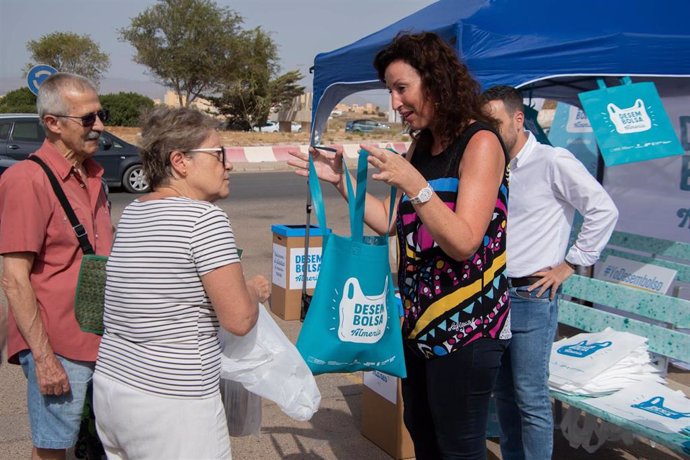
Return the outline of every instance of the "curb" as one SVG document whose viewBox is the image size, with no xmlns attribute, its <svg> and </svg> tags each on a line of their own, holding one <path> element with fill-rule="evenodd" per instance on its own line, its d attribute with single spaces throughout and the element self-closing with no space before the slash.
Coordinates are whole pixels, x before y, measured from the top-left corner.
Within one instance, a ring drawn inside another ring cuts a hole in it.
<svg viewBox="0 0 690 460">
<path fill-rule="evenodd" d="M 267 166 L 274 163 L 284 163 L 279 168 L 288 168 L 287 161 L 290 157 L 288 150 L 298 148 L 305 153 L 309 146 L 303 144 L 301 145 L 284 145 L 262 146 L 234 147 L 226 147 L 226 153 L 227 157 L 233 164 L 238 171 L 247 169 L 251 165 L 251 170 L 276 170 L 274 168 L 279 166 Z M 383 148 L 391 148 L 399 153 L 406 152 L 411 142 L 379 142 L 370 144 Z M 333 146 L 343 147 L 345 159 L 357 159 L 360 144 L 333 144 Z M 253 166 L 258 164 L 258 169 Z"/>
</svg>

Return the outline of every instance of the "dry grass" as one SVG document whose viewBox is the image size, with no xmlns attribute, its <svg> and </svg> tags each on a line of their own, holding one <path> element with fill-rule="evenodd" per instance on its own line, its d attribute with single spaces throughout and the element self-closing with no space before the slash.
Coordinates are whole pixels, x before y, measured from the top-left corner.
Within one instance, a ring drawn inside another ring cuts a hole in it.
<svg viewBox="0 0 690 460">
<path fill-rule="evenodd" d="M 344 132 L 346 119 L 329 120 L 329 126 L 323 136 L 322 143 L 326 144 L 335 143 L 357 143 L 370 141 L 385 142 L 410 142 L 410 136 L 401 133 L 403 127 L 399 124 L 391 124 L 391 130 L 383 132 L 361 133 Z M 220 131 L 223 144 L 227 146 L 287 145 L 307 144 L 309 140 L 309 134 L 306 130 L 300 133 L 265 133 L 230 131 Z M 129 142 L 137 145 L 138 127 L 113 127 L 109 126 L 107 130 Z"/>
</svg>

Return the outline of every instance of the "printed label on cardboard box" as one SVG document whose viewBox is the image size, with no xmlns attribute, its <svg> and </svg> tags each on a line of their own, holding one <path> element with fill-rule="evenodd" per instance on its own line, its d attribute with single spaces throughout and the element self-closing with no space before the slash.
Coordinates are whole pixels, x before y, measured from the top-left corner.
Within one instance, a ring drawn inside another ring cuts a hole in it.
<svg viewBox="0 0 690 460">
<path fill-rule="evenodd" d="M 305 248 L 290 248 L 290 284 L 289 289 L 293 290 L 302 288 L 304 279 L 305 265 Z M 315 288 L 321 265 L 322 247 L 309 247 L 308 253 L 306 257 L 307 289 L 311 289 Z"/>
<path fill-rule="evenodd" d="M 286 288 L 286 271 L 287 247 L 273 243 L 273 259 L 272 282 L 279 287 Z"/>
<path fill-rule="evenodd" d="M 378 371 L 363 372 L 363 381 L 364 385 L 393 404 L 397 404 L 397 400 L 398 378 L 383 373 Z"/>
</svg>

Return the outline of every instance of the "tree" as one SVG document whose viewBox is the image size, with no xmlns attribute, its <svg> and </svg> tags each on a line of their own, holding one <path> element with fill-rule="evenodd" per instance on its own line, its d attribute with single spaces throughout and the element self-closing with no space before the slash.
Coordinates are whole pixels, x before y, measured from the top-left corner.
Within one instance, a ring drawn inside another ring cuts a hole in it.
<svg viewBox="0 0 690 460">
<path fill-rule="evenodd" d="M 294 97 L 303 94 L 305 88 L 297 84 L 303 78 L 299 70 L 294 70 L 275 78 L 278 69 L 276 47 L 268 35 L 259 27 L 245 34 L 246 45 L 243 49 L 246 54 L 246 58 L 242 67 L 238 69 L 234 80 L 226 81 L 225 88 L 219 97 L 206 96 L 227 119 L 229 124 L 259 126 L 265 123 L 271 111 L 279 109 L 282 105 L 291 103 Z"/>
<path fill-rule="evenodd" d="M 154 101 L 146 96 L 131 92 L 120 92 L 116 94 L 108 94 L 100 96 L 100 100 L 103 107 L 108 109 L 109 113 L 108 125 L 119 126 L 138 126 L 142 111 L 154 107 Z"/>
<path fill-rule="evenodd" d="M 19 89 L 8 92 L 4 97 L 0 98 L 0 113 L 37 113 L 36 102 L 36 97 L 28 88 L 24 87 Z"/>
<path fill-rule="evenodd" d="M 260 126 L 266 123 L 271 111 L 278 111 L 285 105 L 289 105 L 295 97 L 304 93 L 304 87 L 297 84 L 303 78 L 299 70 L 293 70 L 272 80 L 266 81 L 256 78 L 248 78 L 240 80 L 224 91 L 220 97 L 207 97 L 214 104 L 221 114 L 226 116 L 229 125 L 244 126 Z"/>
<path fill-rule="evenodd" d="M 299 70 L 293 70 L 282 75 L 271 81 L 270 89 L 272 97 L 272 109 L 279 109 L 292 103 L 293 99 L 303 94 L 305 88 L 297 83 L 304 77 Z"/>
<path fill-rule="evenodd" d="M 159 0 L 159 2 L 131 20 L 131 27 L 119 29 L 121 39 L 130 43 L 136 50 L 134 61 L 150 68 L 153 75 L 160 83 L 176 92 L 180 105 L 187 106 L 203 93 L 215 93 L 221 90 L 225 81 L 232 80 L 246 55 L 242 49 L 244 38 L 241 28 L 242 17 L 228 8 L 218 7 L 212 0 Z"/>
<path fill-rule="evenodd" d="M 32 40 L 27 43 L 27 49 L 30 53 L 34 63 L 28 63 L 24 70 L 25 76 L 35 64 L 49 64 L 60 71 L 74 73 L 85 77 L 93 81 L 96 85 L 100 83 L 102 76 L 109 68 L 110 60 L 107 54 L 101 52 L 99 46 L 87 35 L 80 36 L 70 32 L 54 32 L 43 36 L 38 40 Z"/>
</svg>

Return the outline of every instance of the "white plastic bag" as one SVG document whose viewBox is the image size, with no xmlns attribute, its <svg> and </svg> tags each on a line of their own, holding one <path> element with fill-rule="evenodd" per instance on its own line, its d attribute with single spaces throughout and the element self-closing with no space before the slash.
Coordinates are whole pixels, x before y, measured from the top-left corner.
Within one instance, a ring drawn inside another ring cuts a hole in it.
<svg viewBox="0 0 690 460">
<path fill-rule="evenodd" d="M 574 384 L 566 380 L 559 380 L 555 377 L 549 379 L 549 384 L 553 389 L 565 393 L 597 397 L 612 393 L 628 386 L 643 381 L 664 383 L 659 370 L 652 365 L 646 344 L 642 344 L 628 355 L 607 369 L 603 371 L 582 385 Z"/>
<path fill-rule="evenodd" d="M 313 376 L 300 354 L 275 322 L 262 303 L 259 307 L 259 317 L 256 325 L 250 333 L 244 336 L 236 336 L 222 329 L 218 330 L 223 351 L 221 358 L 221 378 L 241 383 L 250 392 L 274 402 L 289 416 L 300 421 L 309 420 L 318 409 L 321 396 Z"/>
<path fill-rule="evenodd" d="M 254 435 L 258 436 L 260 433 L 262 417 L 262 411 L 261 398 L 245 389 L 240 383 L 224 379 L 220 379 L 220 392 L 225 409 L 229 435 L 233 437 L 240 437 L 250 435 Z"/>
<path fill-rule="evenodd" d="M 550 358 L 550 385 L 557 388 L 567 383 L 577 386 L 583 386 L 636 350 L 640 346 L 646 343 L 646 338 L 626 332 L 615 331 L 609 327 L 599 333 L 583 333 L 554 343 Z"/>
<path fill-rule="evenodd" d="M 623 441 L 626 446 L 632 445 L 633 441 L 633 435 L 622 428 L 599 419 L 593 415 L 582 411 L 576 407 L 570 406 L 566 410 L 561 421 L 560 426 L 562 434 L 569 442 L 570 447 L 575 449 L 581 447 L 590 454 L 595 452 L 607 441 Z"/>
<path fill-rule="evenodd" d="M 690 422 L 690 400 L 681 390 L 673 390 L 662 384 L 642 382 L 627 387 L 611 395 L 589 400 L 588 404 L 615 415 L 655 430 L 668 433 L 680 433 L 687 429 Z"/>
</svg>

